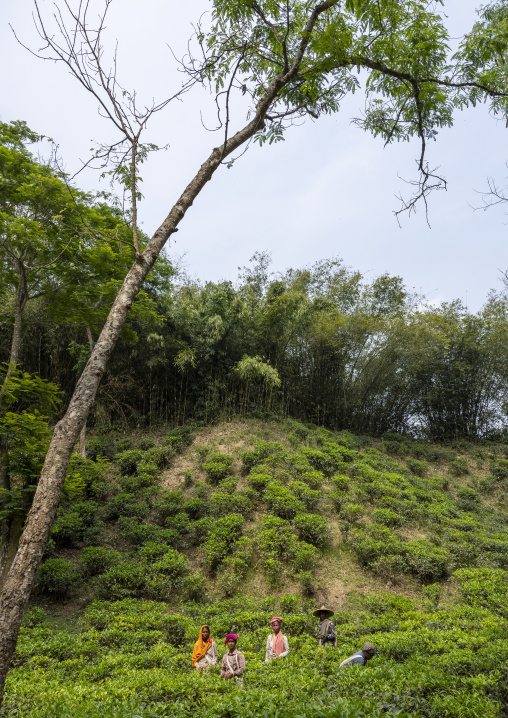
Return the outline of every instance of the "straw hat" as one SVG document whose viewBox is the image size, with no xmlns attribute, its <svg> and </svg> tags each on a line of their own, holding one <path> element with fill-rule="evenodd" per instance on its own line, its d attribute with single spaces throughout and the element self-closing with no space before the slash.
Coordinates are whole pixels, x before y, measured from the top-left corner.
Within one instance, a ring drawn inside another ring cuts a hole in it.
<svg viewBox="0 0 508 718">
<path fill-rule="evenodd" d="M 334 615 L 334 611 L 322 605 L 320 608 L 316 609 L 313 613 L 314 616 L 319 617 L 319 614 L 323 611 L 327 613 L 329 618 Z"/>
</svg>

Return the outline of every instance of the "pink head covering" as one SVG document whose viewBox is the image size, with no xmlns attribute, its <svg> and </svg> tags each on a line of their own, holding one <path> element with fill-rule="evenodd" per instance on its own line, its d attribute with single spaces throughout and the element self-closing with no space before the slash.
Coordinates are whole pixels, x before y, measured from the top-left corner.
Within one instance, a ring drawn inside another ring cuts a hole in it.
<svg viewBox="0 0 508 718">
<path fill-rule="evenodd" d="M 229 639 L 231 639 L 235 640 L 235 643 L 238 639 L 238 635 L 233 633 L 230 633 L 226 635 L 225 641 L 224 642 L 226 646 L 227 644 Z"/>
<path fill-rule="evenodd" d="M 281 624 L 283 620 L 282 618 L 274 616 L 274 617 L 271 618 L 269 624 L 270 622 L 270 626 L 271 625 L 276 621 L 280 623 Z"/>
</svg>

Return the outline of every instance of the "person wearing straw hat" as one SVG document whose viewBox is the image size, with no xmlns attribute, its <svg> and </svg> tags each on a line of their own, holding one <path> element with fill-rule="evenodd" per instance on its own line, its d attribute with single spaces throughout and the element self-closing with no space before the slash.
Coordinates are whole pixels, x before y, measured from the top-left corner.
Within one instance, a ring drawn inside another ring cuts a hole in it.
<svg viewBox="0 0 508 718">
<path fill-rule="evenodd" d="M 287 637 L 281 633 L 282 618 L 274 616 L 270 621 L 273 633 L 268 636 L 266 647 L 265 659 L 265 663 L 270 663 L 272 659 L 277 659 L 282 658 L 288 655 L 290 650 Z"/>
<path fill-rule="evenodd" d="M 339 669 L 341 668 L 350 666 L 355 664 L 365 666 L 368 661 L 373 658 L 376 653 L 376 649 L 374 645 L 367 641 L 364 645 L 362 650 L 358 652 L 346 659 L 339 665 Z"/>
<path fill-rule="evenodd" d="M 322 605 L 322 606 L 314 611 L 313 615 L 319 618 L 320 621 L 316 637 L 319 641 L 319 646 L 330 646 L 337 647 L 337 639 L 334 625 L 330 619 L 334 614 L 334 611 Z"/>
</svg>

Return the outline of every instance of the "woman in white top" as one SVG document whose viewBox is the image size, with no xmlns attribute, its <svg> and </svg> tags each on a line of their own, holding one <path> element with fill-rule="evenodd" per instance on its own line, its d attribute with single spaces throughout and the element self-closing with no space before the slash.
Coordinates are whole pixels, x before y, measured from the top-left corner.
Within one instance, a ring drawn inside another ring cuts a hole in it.
<svg viewBox="0 0 508 718">
<path fill-rule="evenodd" d="M 272 659 L 277 659 L 282 658 L 288 655 L 290 650 L 287 637 L 281 633 L 282 618 L 278 617 L 273 617 L 270 621 L 273 633 L 268 636 L 266 647 L 265 662 L 270 663 Z"/>
<path fill-rule="evenodd" d="M 218 653 L 216 643 L 211 639 L 209 626 L 206 625 L 201 626 L 198 640 L 194 646 L 192 660 L 192 667 L 197 669 L 200 672 L 211 667 L 216 665 L 218 661 Z"/>
</svg>

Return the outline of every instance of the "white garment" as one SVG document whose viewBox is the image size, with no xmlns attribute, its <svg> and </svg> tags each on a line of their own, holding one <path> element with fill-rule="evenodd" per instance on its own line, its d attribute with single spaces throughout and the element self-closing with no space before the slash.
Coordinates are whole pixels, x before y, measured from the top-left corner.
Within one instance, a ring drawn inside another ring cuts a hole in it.
<svg viewBox="0 0 508 718">
<path fill-rule="evenodd" d="M 201 670 L 208 668 L 217 664 L 218 660 L 218 653 L 216 644 L 214 640 L 212 640 L 212 645 L 207 651 L 205 655 L 195 663 L 194 668 Z"/>
<path fill-rule="evenodd" d="M 272 659 L 277 657 L 273 649 L 274 634 L 269 634 L 266 645 L 265 663 L 270 663 Z M 280 655 L 279 659 L 288 655 L 290 651 L 287 637 L 283 634 L 284 650 Z"/>
</svg>

